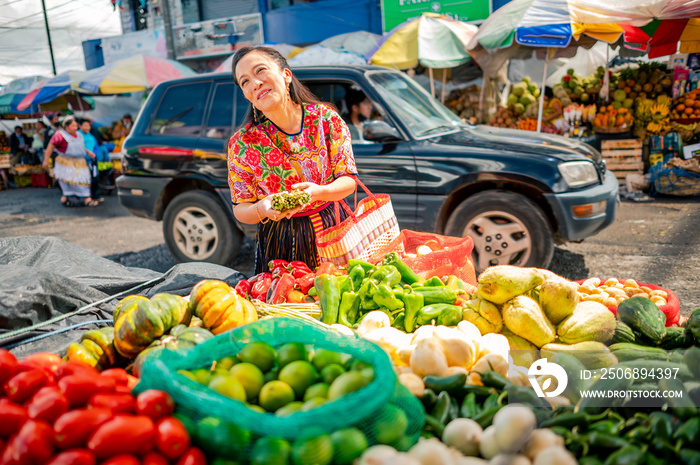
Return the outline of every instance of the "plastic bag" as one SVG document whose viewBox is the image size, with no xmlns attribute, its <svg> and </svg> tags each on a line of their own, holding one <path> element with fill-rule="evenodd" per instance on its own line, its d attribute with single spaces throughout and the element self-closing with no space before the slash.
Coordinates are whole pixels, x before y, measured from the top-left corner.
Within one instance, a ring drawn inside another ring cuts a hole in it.
<svg viewBox="0 0 700 465">
<path fill-rule="evenodd" d="M 404 262 L 409 266 L 420 276 L 427 278 L 435 276 L 440 277 L 454 275 L 471 285 L 476 285 L 476 275 L 472 258 L 473 242 L 469 236 L 463 237 L 444 236 L 431 233 L 402 230 L 397 238 L 375 253 L 368 261 L 375 263 L 381 261 L 386 253 L 393 251 L 399 252 Z M 414 256 L 419 246 L 432 243 L 433 252 L 420 256 Z"/>
<path fill-rule="evenodd" d="M 160 389 L 170 393 L 178 407 L 178 411 L 196 422 L 208 417 L 219 417 L 234 424 L 246 432 L 240 437 L 247 437 L 245 449 L 230 453 L 229 458 L 241 460 L 248 459 L 256 439 L 269 436 L 293 440 L 306 438 L 310 435 L 329 434 L 342 428 L 357 427 L 365 434 L 369 446 L 378 443 L 378 433 L 398 427 L 397 423 L 405 425 L 405 432 L 401 438 L 401 444 L 391 444 L 406 449 L 417 441 L 425 421 L 425 413 L 421 402 L 399 383 L 388 356 L 380 347 L 364 339 L 348 337 L 334 330 L 291 318 L 270 318 L 241 326 L 209 340 L 186 352 L 170 350 L 159 351 L 145 360 L 141 372 L 141 380 L 135 389 L 136 394 L 147 389 Z M 254 411 L 243 403 L 223 396 L 176 372 L 210 366 L 212 362 L 226 356 L 236 355 L 247 343 L 254 341 L 263 341 L 275 347 L 288 342 L 298 342 L 349 355 L 372 366 L 375 379 L 364 388 L 305 412 L 298 412 L 286 417 L 278 417 L 273 414 Z"/>
</svg>

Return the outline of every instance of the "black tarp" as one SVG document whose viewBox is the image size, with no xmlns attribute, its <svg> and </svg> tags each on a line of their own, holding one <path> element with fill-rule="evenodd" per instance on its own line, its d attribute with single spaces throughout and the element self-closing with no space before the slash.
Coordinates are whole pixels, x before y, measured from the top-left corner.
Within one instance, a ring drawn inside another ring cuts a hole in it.
<svg viewBox="0 0 700 465">
<path fill-rule="evenodd" d="M 63 354 L 70 343 L 78 341 L 81 333 L 89 329 L 111 325 L 112 313 L 120 298 L 134 293 L 150 297 L 159 292 L 187 296 L 195 284 L 203 279 L 218 279 L 234 285 L 246 276 L 234 269 L 207 263 L 188 263 L 176 265 L 165 273 L 159 273 L 148 269 L 122 266 L 55 237 L 18 237 L 14 238 L 0 238 L 0 347 L 9 347 L 19 358 L 42 350 Z"/>
</svg>

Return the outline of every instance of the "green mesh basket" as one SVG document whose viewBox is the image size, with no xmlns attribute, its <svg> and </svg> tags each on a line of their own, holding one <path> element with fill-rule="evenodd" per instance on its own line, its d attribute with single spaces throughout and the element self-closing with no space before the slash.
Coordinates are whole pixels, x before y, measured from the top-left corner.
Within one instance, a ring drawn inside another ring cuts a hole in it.
<svg viewBox="0 0 700 465">
<path fill-rule="evenodd" d="M 425 413 L 421 402 L 398 382 L 389 358 L 380 347 L 364 339 L 347 337 L 337 331 L 291 318 L 270 318 L 245 325 L 220 335 L 188 351 L 162 350 L 148 357 L 143 364 L 140 381 L 135 390 L 136 394 L 148 389 L 159 389 L 168 392 L 178 405 L 178 412 L 196 423 L 207 417 L 217 417 L 244 430 L 244 435 L 234 434 L 239 441 L 233 441 L 232 450 L 222 452 L 222 456 L 246 461 L 259 437 L 282 437 L 290 443 L 321 434 L 329 434 L 348 427 L 358 428 L 365 434 L 368 444 L 388 443 L 400 449 L 406 450 L 417 441 L 425 423 Z M 254 411 L 241 402 L 221 395 L 176 372 L 181 369 L 188 370 L 211 366 L 212 362 L 226 356 L 236 355 L 248 342 L 262 341 L 276 347 L 288 342 L 297 342 L 345 354 L 374 367 L 374 380 L 364 388 L 305 412 L 297 412 L 287 417 L 278 417 L 273 414 Z M 393 431 L 402 429 L 406 432 L 399 438 Z M 314 450 L 325 451 L 317 444 L 312 444 Z M 318 463 L 327 463 L 319 458 Z"/>
</svg>

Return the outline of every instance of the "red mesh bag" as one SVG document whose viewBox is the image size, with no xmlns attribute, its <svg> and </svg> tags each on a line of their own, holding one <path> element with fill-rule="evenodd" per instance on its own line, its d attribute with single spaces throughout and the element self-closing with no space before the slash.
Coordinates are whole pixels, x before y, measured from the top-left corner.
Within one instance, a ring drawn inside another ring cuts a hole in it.
<svg viewBox="0 0 700 465">
<path fill-rule="evenodd" d="M 659 306 L 660 310 L 666 315 L 666 328 L 677 324 L 680 319 L 680 302 L 676 295 L 671 290 L 652 284 L 644 284 L 635 280 L 640 287 L 645 286 L 652 290 L 661 290 L 667 293 L 667 304 Z M 608 308 L 615 316 L 617 311 L 617 307 L 609 306 Z M 577 283 L 581 284 L 586 280 L 578 280 Z M 603 284 L 606 281 L 601 279 Z"/>
<path fill-rule="evenodd" d="M 368 261 L 375 263 L 381 261 L 386 253 L 393 251 L 398 252 L 405 263 L 409 266 L 420 276 L 427 278 L 435 276 L 440 277 L 451 275 L 455 275 L 466 283 L 476 286 L 476 275 L 472 258 L 473 242 L 470 237 L 454 237 L 438 235 L 433 233 L 419 232 L 403 229 L 395 239 L 373 254 Z M 431 246 L 434 252 L 416 257 L 412 257 L 408 254 L 415 254 L 418 247 L 426 244 Z"/>
</svg>

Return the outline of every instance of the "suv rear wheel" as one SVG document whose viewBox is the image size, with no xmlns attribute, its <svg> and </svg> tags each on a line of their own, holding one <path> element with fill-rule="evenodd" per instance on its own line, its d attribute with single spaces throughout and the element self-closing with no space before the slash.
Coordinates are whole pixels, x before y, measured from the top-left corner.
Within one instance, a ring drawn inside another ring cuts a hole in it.
<svg viewBox="0 0 700 465">
<path fill-rule="evenodd" d="M 230 265 L 239 252 L 243 238 L 242 234 L 232 223 L 220 203 L 213 194 L 203 191 L 189 191 L 179 195 L 166 207 L 163 223 L 163 231 L 166 245 L 176 261 L 181 262 L 201 261 L 225 265 Z"/>
<path fill-rule="evenodd" d="M 548 267 L 554 252 L 553 235 L 545 215 L 537 205 L 522 195 L 506 191 L 493 190 L 476 194 L 462 202 L 451 215 L 446 225 L 446 234 L 461 237 L 468 235 L 474 240 L 473 258 L 476 271 L 480 273 L 490 265 L 515 265 L 531 267 Z"/>
</svg>

